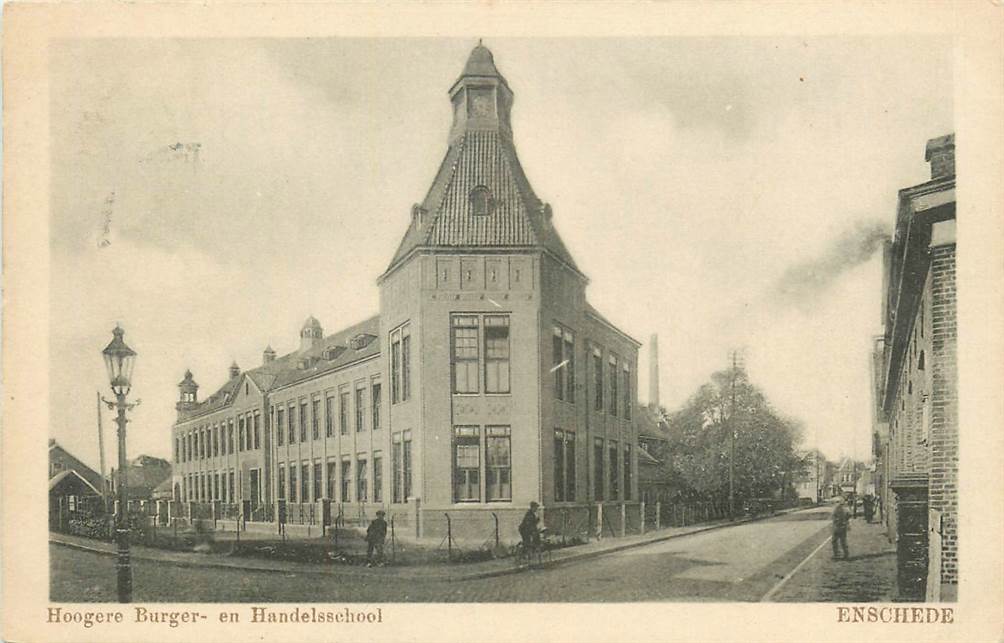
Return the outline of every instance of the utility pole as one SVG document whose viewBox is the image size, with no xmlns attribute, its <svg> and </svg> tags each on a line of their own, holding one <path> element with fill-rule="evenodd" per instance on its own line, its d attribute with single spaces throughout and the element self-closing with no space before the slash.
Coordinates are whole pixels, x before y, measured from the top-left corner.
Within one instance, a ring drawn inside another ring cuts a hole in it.
<svg viewBox="0 0 1004 643">
<path fill-rule="evenodd" d="M 97 404 L 97 422 L 100 472 L 102 483 L 101 493 L 104 506 L 107 512 L 108 507 L 108 482 L 106 476 L 102 421 L 101 400 L 100 392 L 96 390 Z"/>
<path fill-rule="evenodd" d="M 735 519 L 735 495 L 734 471 L 735 453 L 736 427 L 734 421 L 736 398 L 737 351 L 733 350 L 732 355 L 731 390 L 731 402 L 727 425 L 730 432 L 729 484 L 729 511 L 730 521 Z"/>
</svg>

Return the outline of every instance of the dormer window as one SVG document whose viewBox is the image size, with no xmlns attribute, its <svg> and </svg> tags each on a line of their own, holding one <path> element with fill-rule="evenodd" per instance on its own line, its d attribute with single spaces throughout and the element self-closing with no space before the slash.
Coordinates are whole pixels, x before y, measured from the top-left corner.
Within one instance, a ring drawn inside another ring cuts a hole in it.
<svg viewBox="0 0 1004 643">
<path fill-rule="evenodd" d="M 473 216 L 486 216 L 490 214 L 494 206 L 494 201 L 488 188 L 484 186 L 477 186 L 471 190 L 469 197 Z"/>
</svg>

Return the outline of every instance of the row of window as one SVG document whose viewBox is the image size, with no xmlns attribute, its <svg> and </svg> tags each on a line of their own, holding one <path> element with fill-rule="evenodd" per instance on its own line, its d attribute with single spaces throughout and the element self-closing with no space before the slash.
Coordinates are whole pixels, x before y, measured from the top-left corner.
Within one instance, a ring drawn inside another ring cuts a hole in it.
<svg viewBox="0 0 1004 643">
<path fill-rule="evenodd" d="M 619 451 L 617 442 L 612 440 L 605 442 L 603 438 L 594 438 L 593 482 L 594 488 L 594 500 L 605 500 L 605 485 L 609 484 L 610 500 L 631 500 L 632 477 L 631 445 L 624 445 L 623 451 Z M 576 498 L 576 432 L 556 429 L 554 436 L 554 496 L 556 502 L 574 502 Z M 623 482 L 623 498 L 621 498 L 621 482 Z"/>
<path fill-rule="evenodd" d="M 621 415 L 630 421 L 633 408 L 630 364 L 613 353 L 609 354 L 606 366 L 603 361 L 603 350 L 597 346 L 591 346 L 591 357 L 593 409 L 598 412 L 606 411 L 613 416 Z M 575 344 L 573 331 L 556 323 L 553 328 L 552 349 L 552 371 L 554 379 L 553 383 L 556 399 L 574 403 L 576 394 L 575 377 Z"/>
<path fill-rule="evenodd" d="M 255 450 L 261 448 L 261 430 L 260 413 L 240 415 L 236 420 L 237 434 L 237 444 L 234 439 L 235 420 L 231 418 L 215 425 L 195 428 L 175 437 L 174 462 L 185 462 L 233 454 L 236 446 L 236 451 Z"/>
<path fill-rule="evenodd" d="M 227 503 L 236 502 L 237 494 L 235 490 L 235 473 L 232 469 L 228 471 L 222 471 L 191 473 L 182 476 L 181 500 L 199 502 L 219 501 Z M 257 487 L 257 470 L 253 470 L 254 474 L 253 484 Z M 260 497 L 258 493 L 254 493 L 255 505 Z"/>
<path fill-rule="evenodd" d="M 381 451 L 374 451 L 371 462 L 368 454 L 358 454 L 354 460 L 349 456 L 344 456 L 339 460 L 331 457 L 322 465 L 320 461 L 296 463 L 282 463 L 278 465 L 278 499 L 304 503 L 315 502 L 324 498 L 337 502 L 383 502 L 383 455 Z M 412 464 L 411 431 L 404 431 L 393 436 L 391 472 L 392 478 L 392 502 L 398 503 L 405 502 L 411 494 L 412 484 Z M 369 481 L 372 475 L 372 487 Z"/>
<path fill-rule="evenodd" d="M 324 412 L 321 411 L 321 400 L 318 396 L 309 401 L 305 400 L 272 406 L 275 419 L 277 446 L 305 441 L 320 439 L 320 425 L 323 417 L 325 437 L 333 437 L 335 422 L 335 395 L 329 395 L 324 398 Z M 338 395 L 338 410 L 337 421 L 340 435 L 349 435 L 351 416 L 353 429 L 357 432 L 363 432 L 366 428 L 366 408 L 370 408 L 371 430 L 381 430 L 381 415 L 382 391 L 380 383 L 374 382 L 369 387 L 369 402 L 367 406 L 365 386 L 357 386 L 352 393 L 342 390 Z M 354 415 L 350 403 L 350 397 L 354 397 Z"/>
</svg>

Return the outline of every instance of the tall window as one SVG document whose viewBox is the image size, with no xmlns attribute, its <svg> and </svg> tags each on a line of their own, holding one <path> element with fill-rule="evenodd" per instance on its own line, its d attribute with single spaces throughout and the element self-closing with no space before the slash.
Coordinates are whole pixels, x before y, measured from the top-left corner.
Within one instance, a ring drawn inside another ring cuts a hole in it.
<svg viewBox="0 0 1004 643">
<path fill-rule="evenodd" d="M 381 417 L 380 413 L 381 395 L 381 383 L 373 383 L 371 387 L 371 405 L 372 429 L 376 431 L 381 429 Z"/>
<path fill-rule="evenodd" d="M 235 476 L 235 472 L 231 470 L 228 475 L 228 499 L 231 503 L 235 502 L 236 498 Z"/>
<path fill-rule="evenodd" d="M 410 355 L 410 325 L 406 325 L 402 330 L 401 360 L 402 376 L 402 384 L 401 389 L 402 397 L 402 401 L 407 401 L 410 397 L 410 366 L 411 362 Z"/>
<path fill-rule="evenodd" d="M 295 463 L 291 463 L 289 469 L 289 490 L 290 502 L 297 502 L 297 492 L 298 488 L 297 477 L 297 468 Z"/>
<path fill-rule="evenodd" d="M 228 453 L 232 455 L 235 451 L 234 430 L 234 420 L 230 419 L 228 422 L 228 426 L 227 430 L 228 434 Z"/>
<path fill-rule="evenodd" d="M 364 403 L 364 388 L 357 388 L 355 391 L 355 426 L 356 432 L 362 432 L 364 429 L 364 412 L 365 408 Z"/>
<path fill-rule="evenodd" d="M 316 501 L 322 498 L 322 465 L 319 461 L 313 463 L 313 499 Z"/>
<path fill-rule="evenodd" d="M 554 438 L 554 493 L 555 501 L 560 502 L 564 500 L 564 432 L 556 428 Z"/>
<path fill-rule="evenodd" d="M 380 503 L 383 501 L 382 490 L 383 471 L 382 470 L 382 453 L 376 450 L 373 454 L 373 502 Z"/>
<path fill-rule="evenodd" d="M 565 500 L 571 502 L 576 500 L 576 464 L 575 441 L 575 433 L 568 430 L 565 434 Z"/>
<path fill-rule="evenodd" d="M 478 317 L 474 315 L 452 315 L 452 355 L 453 393 L 479 393 L 478 372 L 478 348 L 479 340 Z"/>
<path fill-rule="evenodd" d="M 351 502 L 350 490 L 351 476 L 351 470 L 352 464 L 350 458 L 343 458 L 341 464 L 340 490 L 341 494 L 340 499 L 341 502 Z"/>
<path fill-rule="evenodd" d="M 480 502 L 480 445 L 479 428 L 475 426 L 459 426 L 454 428 L 454 442 L 453 446 L 454 458 L 454 502 Z"/>
<path fill-rule="evenodd" d="M 631 481 L 632 476 L 631 455 L 631 446 L 626 444 L 623 451 L 623 469 L 624 491 L 624 500 L 631 500 L 631 490 L 632 486 Z"/>
<path fill-rule="evenodd" d="M 619 496 L 620 479 L 618 450 L 616 442 L 611 441 L 609 447 L 610 490 L 611 500 L 617 500 Z"/>
<path fill-rule="evenodd" d="M 487 501 L 507 501 L 512 499 L 511 480 L 511 445 L 510 426 L 488 426 L 486 430 L 486 467 Z"/>
<path fill-rule="evenodd" d="M 399 334 L 395 333 L 391 333 L 391 389 L 392 403 L 398 403 L 400 400 L 400 363 L 401 359 Z"/>
<path fill-rule="evenodd" d="M 412 445 L 411 430 L 406 430 L 403 434 L 403 472 L 402 476 L 403 482 L 403 490 L 405 500 L 411 496 L 412 490 Z"/>
<path fill-rule="evenodd" d="M 622 365 L 622 384 L 623 406 L 623 413 L 625 418 L 630 420 L 632 411 L 631 385 L 630 368 L 629 364 L 625 361 Z"/>
<path fill-rule="evenodd" d="M 175 436 L 174 453 L 174 457 L 173 459 L 175 463 L 180 462 L 181 452 L 181 446 L 180 437 Z"/>
<path fill-rule="evenodd" d="M 612 355 L 609 358 L 609 384 L 610 388 L 609 395 L 609 411 L 610 415 L 617 416 L 618 400 L 618 381 L 617 360 L 616 356 Z"/>
<path fill-rule="evenodd" d="M 245 431 L 245 418 L 241 416 L 238 420 L 239 451 L 242 451 L 246 450 Z"/>
<path fill-rule="evenodd" d="M 309 497 L 310 487 L 309 482 L 310 468 L 307 463 L 302 463 L 301 466 L 300 492 L 301 502 L 307 503 L 313 500 Z"/>
<path fill-rule="evenodd" d="M 301 442 L 306 442 L 307 438 L 308 406 L 306 401 L 300 402 L 299 431 L 299 437 Z"/>
<path fill-rule="evenodd" d="M 361 503 L 368 501 L 367 474 L 367 458 L 357 458 L 356 475 L 357 486 L 356 501 Z"/>
<path fill-rule="evenodd" d="M 278 481 L 277 479 L 278 487 L 277 492 L 279 500 L 285 500 L 286 496 L 285 491 L 285 465 L 280 464 L 278 468 Z"/>
<path fill-rule="evenodd" d="M 287 420 L 288 428 L 287 435 L 289 444 L 291 445 L 296 443 L 296 408 L 295 404 L 290 404 L 288 407 Z"/>
<path fill-rule="evenodd" d="M 285 441 L 284 411 L 284 409 L 280 407 L 276 409 L 276 437 L 278 446 L 284 445 Z"/>
<path fill-rule="evenodd" d="M 392 403 L 407 401 L 410 397 L 410 324 L 405 324 L 391 332 L 391 391 Z"/>
<path fill-rule="evenodd" d="M 574 402 L 575 398 L 574 353 L 574 337 L 571 331 L 556 324 L 553 329 L 552 350 L 552 357 L 554 377 L 555 396 L 560 400 Z"/>
<path fill-rule="evenodd" d="M 402 484 L 403 478 L 403 469 L 402 448 L 401 435 L 397 433 L 393 435 L 392 452 L 392 502 L 397 503 L 403 502 Z"/>
<path fill-rule="evenodd" d="M 211 448 L 213 457 L 217 457 L 219 454 L 218 430 L 215 425 L 211 430 Z"/>
<path fill-rule="evenodd" d="M 313 399 L 311 403 L 311 429 L 312 439 L 319 439 L 320 435 L 319 431 L 320 411 L 320 399 Z"/>
<path fill-rule="evenodd" d="M 599 500 L 604 500 L 604 485 L 605 481 L 604 474 L 604 459 L 605 455 L 603 441 L 601 438 L 595 438 L 594 445 L 594 473 L 593 477 L 594 483 L 594 499 Z"/>
<path fill-rule="evenodd" d="M 253 425 L 254 449 L 260 449 L 260 413 L 255 413 L 253 417 Z"/>
<path fill-rule="evenodd" d="M 333 437 L 333 427 L 334 399 L 331 395 L 325 398 L 325 433 L 326 437 Z"/>
<path fill-rule="evenodd" d="M 576 488 L 575 449 L 575 436 L 574 432 L 556 429 L 554 438 L 555 464 L 554 476 L 555 480 L 555 501 L 574 501 Z"/>
<path fill-rule="evenodd" d="M 340 435 L 347 435 L 348 433 L 349 399 L 350 401 L 349 393 L 346 391 L 340 393 L 339 424 Z"/>
<path fill-rule="evenodd" d="M 326 497 L 334 501 L 336 498 L 336 461 L 329 459 L 326 464 L 327 472 L 327 480 Z"/>
<path fill-rule="evenodd" d="M 510 354 L 509 331 L 509 317 L 505 315 L 486 315 L 484 319 L 485 331 L 485 392 L 490 393 L 510 393 Z"/>
</svg>

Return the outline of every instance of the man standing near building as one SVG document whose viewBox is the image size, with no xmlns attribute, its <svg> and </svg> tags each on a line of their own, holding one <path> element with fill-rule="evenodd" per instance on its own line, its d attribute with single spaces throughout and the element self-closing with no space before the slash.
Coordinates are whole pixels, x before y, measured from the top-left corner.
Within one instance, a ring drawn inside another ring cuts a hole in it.
<svg viewBox="0 0 1004 643">
<path fill-rule="evenodd" d="M 370 524 L 365 538 L 368 544 L 367 551 L 367 566 L 372 567 L 374 563 L 374 551 L 376 554 L 376 564 L 380 565 L 384 565 L 384 546 L 387 530 L 387 524 L 384 518 L 385 512 L 379 509 L 376 513 L 376 517 Z"/>
<path fill-rule="evenodd" d="M 847 540 L 847 532 L 849 529 L 850 515 L 846 507 L 846 501 L 841 499 L 832 514 L 832 543 L 833 559 L 838 559 L 838 546 L 843 552 L 843 556 L 845 560 L 849 559 L 849 554 Z"/>
</svg>

